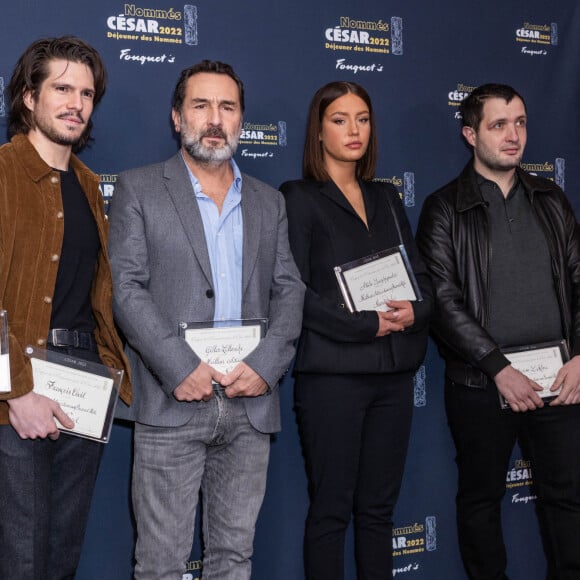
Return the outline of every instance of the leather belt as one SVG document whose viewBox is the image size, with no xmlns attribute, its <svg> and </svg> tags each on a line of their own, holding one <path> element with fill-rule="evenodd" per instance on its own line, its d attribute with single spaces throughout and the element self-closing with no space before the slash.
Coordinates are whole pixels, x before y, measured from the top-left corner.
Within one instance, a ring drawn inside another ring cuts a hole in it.
<svg viewBox="0 0 580 580">
<path fill-rule="evenodd" d="M 96 341 L 92 332 L 84 332 L 73 330 L 73 331 L 65 329 L 50 329 L 47 343 L 57 347 L 68 347 L 79 348 L 89 350 L 94 352 L 98 352 Z"/>
</svg>

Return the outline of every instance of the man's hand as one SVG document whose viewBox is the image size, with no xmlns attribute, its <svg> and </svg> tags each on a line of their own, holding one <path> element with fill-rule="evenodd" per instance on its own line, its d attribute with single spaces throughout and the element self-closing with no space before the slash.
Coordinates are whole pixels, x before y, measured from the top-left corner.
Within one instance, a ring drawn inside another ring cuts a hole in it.
<svg viewBox="0 0 580 580">
<path fill-rule="evenodd" d="M 557 397 L 548 404 L 551 406 L 576 404 L 580 403 L 580 356 L 575 356 L 562 367 L 558 373 L 550 389 L 551 391 L 555 391 L 561 386 L 562 388 Z"/>
<path fill-rule="evenodd" d="M 221 381 L 221 385 L 225 388 L 225 393 L 228 398 L 241 397 L 256 397 L 264 394 L 268 391 L 268 386 L 264 379 L 244 362 L 239 362 Z"/>
<path fill-rule="evenodd" d="M 390 300 L 386 303 L 392 310 L 386 312 L 380 311 L 376 311 L 379 318 L 379 328 L 376 335 L 378 337 L 401 331 L 410 326 L 414 323 L 414 312 L 413 307 L 410 301 Z"/>
<path fill-rule="evenodd" d="M 220 383 L 224 375 L 213 368 L 205 362 L 201 362 L 196 369 L 191 373 L 174 389 L 173 394 L 178 401 L 207 401 L 211 399 L 213 395 L 213 390 L 212 381 L 216 383 Z"/>
<path fill-rule="evenodd" d="M 55 417 L 66 429 L 73 429 L 74 423 L 70 417 L 64 412 L 58 403 L 42 395 L 32 392 L 7 401 L 9 406 L 9 422 L 22 439 L 49 438 L 56 441 L 60 433 L 55 421 Z"/>
<path fill-rule="evenodd" d="M 542 387 L 511 366 L 511 364 L 500 371 L 494 378 L 497 388 L 506 400 L 513 412 L 523 412 L 543 407 L 544 403 L 536 391 L 541 391 Z"/>
</svg>

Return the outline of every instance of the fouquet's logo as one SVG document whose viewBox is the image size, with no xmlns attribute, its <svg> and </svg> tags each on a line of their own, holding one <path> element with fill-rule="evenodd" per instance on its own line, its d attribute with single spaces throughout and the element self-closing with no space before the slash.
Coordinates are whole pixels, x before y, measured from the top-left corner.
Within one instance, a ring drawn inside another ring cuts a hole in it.
<svg viewBox="0 0 580 580">
<path fill-rule="evenodd" d="M 392 573 L 393 578 L 399 575 L 418 571 L 420 568 L 420 564 L 417 562 L 413 562 L 404 566 L 393 568 Z"/>
</svg>

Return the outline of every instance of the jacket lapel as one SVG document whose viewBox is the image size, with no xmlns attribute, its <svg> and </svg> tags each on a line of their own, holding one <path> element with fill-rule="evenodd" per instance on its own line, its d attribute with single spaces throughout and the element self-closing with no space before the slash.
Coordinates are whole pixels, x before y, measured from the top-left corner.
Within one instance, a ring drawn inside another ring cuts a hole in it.
<svg viewBox="0 0 580 580">
<path fill-rule="evenodd" d="M 172 200 L 198 263 L 209 284 L 213 285 L 211 268 L 202 219 L 190 178 L 181 155 L 179 153 L 165 163 L 164 176 L 168 194 Z"/>
<path fill-rule="evenodd" d="M 360 218 L 350 203 L 332 180 L 319 183 L 321 193 L 325 196 L 360 220 Z M 375 185 L 370 182 L 363 182 L 359 180 L 359 184 L 362 192 L 367 216 L 367 222 L 370 224 L 376 210 L 376 202 L 375 197 L 372 192 L 372 187 Z"/>
<path fill-rule="evenodd" d="M 241 203 L 242 207 L 243 225 L 243 256 L 242 279 L 242 298 L 246 290 L 252 273 L 256 264 L 261 236 L 262 218 L 262 209 L 259 204 L 258 197 L 254 193 L 253 186 L 248 184 L 249 178 L 244 175 L 242 179 L 242 199 Z"/>
<path fill-rule="evenodd" d="M 320 183 L 320 189 L 321 193 L 327 197 L 335 203 L 347 211 L 355 215 L 356 213 L 351 205 L 333 181 L 331 180 Z"/>
</svg>

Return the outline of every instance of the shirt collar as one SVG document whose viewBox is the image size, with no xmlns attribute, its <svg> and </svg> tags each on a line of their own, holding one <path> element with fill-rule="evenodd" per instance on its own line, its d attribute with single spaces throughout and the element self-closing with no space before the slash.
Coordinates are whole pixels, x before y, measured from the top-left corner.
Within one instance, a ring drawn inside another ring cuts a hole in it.
<svg viewBox="0 0 580 580">
<path fill-rule="evenodd" d="M 230 162 L 234 177 L 230 190 L 241 196 L 242 184 L 242 175 L 240 170 L 233 157 Z M 182 151 L 179 151 L 191 181 L 194 192 L 197 197 L 203 196 L 205 197 L 201 189 L 201 185 L 193 172 L 185 161 Z"/>
<path fill-rule="evenodd" d="M 525 191 L 520 177 L 516 171 L 514 177 L 514 182 L 506 198 L 506 199 L 514 195 L 519 191 Z M 477 182 L 480 188 L 483 186 L 490 188 L 494 186 L 500 189 L 495 182 L 486 178 L 474 170 L 477 180 Z"/>
</svg>

